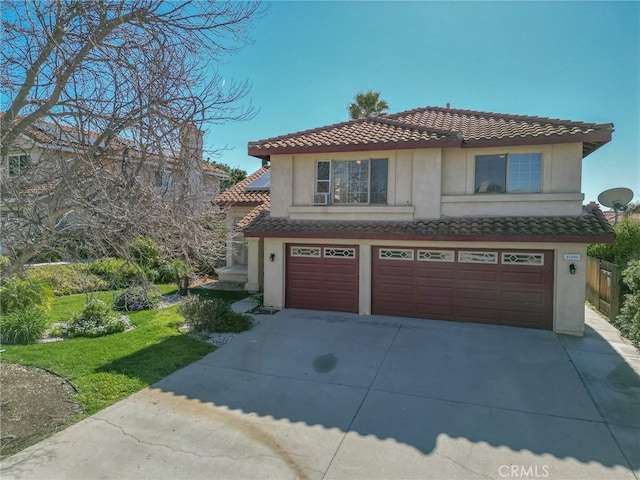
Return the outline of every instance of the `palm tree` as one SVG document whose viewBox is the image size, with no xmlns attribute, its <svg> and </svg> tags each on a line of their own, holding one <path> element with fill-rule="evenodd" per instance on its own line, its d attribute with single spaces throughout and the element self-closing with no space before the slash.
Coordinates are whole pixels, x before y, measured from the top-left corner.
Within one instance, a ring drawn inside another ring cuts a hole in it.
<svg viewBox="0 0 640 480">
<path fill-rule="evenodd" d="M 354 102 L 349 105 L 348 108 L 351 120 L 352 119 L 372 117 L 384 115 L 389 107 L 387 102 L 379 99 L 380 95 L 380 92 L 374 92 L 370 90 L 366 92 L 360 92 L 355 95 Z"/>
</svg>

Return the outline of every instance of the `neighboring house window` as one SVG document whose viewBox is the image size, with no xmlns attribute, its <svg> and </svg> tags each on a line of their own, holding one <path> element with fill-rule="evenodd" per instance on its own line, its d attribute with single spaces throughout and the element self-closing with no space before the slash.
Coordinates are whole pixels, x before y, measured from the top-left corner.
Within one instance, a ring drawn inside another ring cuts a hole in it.
<svg viewBox="0 0 640 480">
<path fill-rule="evenodd" d="M 329 194 L 330 202 L 336 204 L 387 204 L 388 159 L 367 159 L 366 160 L 326 161 L 318 161 L 316 165 L 316 179 L 315 194 Z"/>
<path fill-rule="evenodd" d="M 246 241 L 242 232 L 236 232 L 231 234 L 231 265 L 248 265 L 248 246 Z M 236 226 L 241 221 L 243 217 L 239 216 L 233 218 L 233 225 Z"/>
<path fill-rule="evenodd" d="M 164 171 L 156 171 L 155 174 L 155 183 L 156 187 L 165 188 L 169 187 L 170 179 L 171 175 L 170 172 Z"/>
<path fill-rule="evenodd" d="M 541 192 L 542 162 L 542 155 L 537 153 L 521 154 L 477 155 L 475 165 L 475 193 L 532 193 Z"/>
<path fill-rule="evenodd" d="M 11 177 L 16 177 L 21 175 L 25 173 L 28 168 L 30 164 L 30 159 L 29 155 L 23 154 L 18 155 L 8 155 L 7 160 L 8 175 Z"/>
</svg>

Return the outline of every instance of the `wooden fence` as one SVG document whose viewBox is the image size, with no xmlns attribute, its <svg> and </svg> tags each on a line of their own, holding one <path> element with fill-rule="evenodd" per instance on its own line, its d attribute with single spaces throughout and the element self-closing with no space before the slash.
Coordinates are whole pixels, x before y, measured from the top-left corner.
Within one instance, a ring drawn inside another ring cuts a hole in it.
<svg viewBox="0 0 640 480">
<path fill-rule="evenodd" d="M 587 257 L 586 290 L 587 300 L 593 304 L 598 310 L 610 319 L 614 319 L 620 313 L 621 295 L 621 273 L 622 269 L 617 265 L 592 257 Z"/>
</svg>

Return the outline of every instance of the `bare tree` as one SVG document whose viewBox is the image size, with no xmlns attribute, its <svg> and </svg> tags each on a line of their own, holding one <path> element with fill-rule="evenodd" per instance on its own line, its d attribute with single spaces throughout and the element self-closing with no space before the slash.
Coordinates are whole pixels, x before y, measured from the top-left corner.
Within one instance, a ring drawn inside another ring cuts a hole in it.
<svg viewBox="0 0 640 480">
<path fill-rule="evenodd" d="M 5 164 L 2 177 L 2 245 L 10 251 L 14 269 L 47 248 L 68 249 L 70 239 L 77 246 L 82 240 L 96 250 L 120 249 L 135 235 L 155 236 L 173 255 L 191 258 L 221 255 L 214 234 L 221 224 L 198 197 L 202 192 L 195 188 L 194 163 L 202 155 L 184 132 L 206 124 L 251 118 L 253 111 L 238 102 L 248 93 L 248 84 L 227 82 L 217 68 L 221 60 L 245 45 L 251 22 L 263 12 L 259 3 L 144 0 L 109 0 L 103 2 L 18 0 L 3 4 L 0 83 L 3 111 L 0 120 L 2 157 Z M 151 163 L 158 169 L 171 166 L 174 188 L 169 192 L 160 192 L 141 181 L 141 176 Z M 21 148 L 32 162 L 31 169 L 6 164 L 7 156 Z"/>
</svg>

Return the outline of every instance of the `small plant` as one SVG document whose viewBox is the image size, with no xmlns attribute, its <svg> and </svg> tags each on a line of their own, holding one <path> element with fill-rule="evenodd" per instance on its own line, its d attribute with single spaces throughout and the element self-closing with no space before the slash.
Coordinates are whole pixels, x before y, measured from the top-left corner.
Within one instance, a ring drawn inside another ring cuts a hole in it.
<svg viewBox="0 0 640 480">
<path fill-rule="evenodd" d="M 144 275 L 140 267 L 123 259 L 117 258 L 103 258 L 94 261 L 89 264 L 89 271 L 103 279 L 107 282 L 111 288 L 122 288 L 126 286 L 136 279 Z"/>
<path fill-rule="evenodd" d="M 640 346 L 640 260 L 632 260 L 622 274 L 624 283 L 630 292 L 625 295 L 625 299 L 620 313 L 612 323 L 619 329 L 621 333 L 632 341 L 636 346 Z"/>
<path fill-rule="evenodd" d="M 81 312 L 75 314 L 67 326 L 63 328 L 63 332 L 64 336 L 73 337 L 96 337 L 124 331 L 131 325 L 129 318 L 123 315 L 113 313 L 108 305 L 103 301 L 96 299 L 91 299 L 85 306 Z"/>
<path fill-rule="evenodd" d="M 53 298 L 53 293 L 50 287 L 43 281 L 15 276 L 5 279 L 0 287 L 0 311 L 2 315 L 31 308 L 36 308 L 48 310 L 50 303 Z"/>
<path fill-rule="evenodd" d="M 40 308 L 31 306 L 26 308 L 19 310 L 0 316 L 0 328 L 2 341 L 11 344 L 23 344 L 35 342 L 43 336 L 47 328 L 49 322 L 46 313 Z"/>
<path fill-rule="evenodd" d="M 53 290 L 54 295 L 59 296 L 104 290 L 109 289 L 109 283 L 98 276 L 90 272 L 87 264 L 68 264 L 66 265 L 47 265 L 31 267 L 27 270 L 28 277 L 33 280 L 43 281 L 50 285 Z"/>
<path fill-rule="evenodd" d="M 131 285 L 124 290 L 117 292 L 114 296 L 113 309 L 121 311 L 136 311 L 152 309 L 158 305 L 160 294 L 158 290 L 151 284 L 147 282 L 143 282 L 140 284 L 135 284 Z"/>
<path fill-rule="evenodd" d="M 184 316 L 187 321 L 196 332 L 240 332 L 248 330 L 252 325 L 252 320 L 250 316 L 233 312 L 229 304 L 219 299 L 201 299 L 200 297 L 189 295 L 185 299 L 178 307 L 178 313 Z"/>
</svg>

